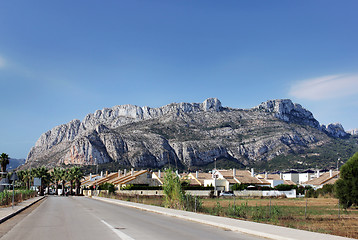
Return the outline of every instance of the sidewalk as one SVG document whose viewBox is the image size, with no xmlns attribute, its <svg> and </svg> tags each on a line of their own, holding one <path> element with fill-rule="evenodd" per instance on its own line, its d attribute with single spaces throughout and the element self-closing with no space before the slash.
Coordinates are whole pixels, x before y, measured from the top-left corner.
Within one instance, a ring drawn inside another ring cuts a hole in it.
<svg viewBox="0 0 358 240">
<path fill-rule="evenodd" d="M 12 208 L 13 207 L 0 208 L 0 223 L 4 222 L 5 221 L 19 213 L 27 208 L 32 205 L 44 198 L 46 196 L 37 196 L 39 197 L 31 198 L 19 203 Z"/>
<path fill-rule="evenodd" d="M 118 200 L 92 196 L 92 199 L 94 199 L 110 203 L 139 209 L 178 218 L 222 228 L 266 238 L 280 240 L 300 240 L 304 239 L 317 240 L 337 240 L 352 239 L 332 235 L 317 233 L 301 230 L 266 224 L 252 222 L 222 217 L 208 215 L 160 207 Z"/>
</svg>

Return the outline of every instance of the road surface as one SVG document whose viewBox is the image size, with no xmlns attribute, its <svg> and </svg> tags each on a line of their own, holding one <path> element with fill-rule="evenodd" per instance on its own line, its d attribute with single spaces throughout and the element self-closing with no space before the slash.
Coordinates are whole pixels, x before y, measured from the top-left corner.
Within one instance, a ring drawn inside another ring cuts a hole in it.
<svg viewBox="0 0 358 240">
<path fill-rule="evenodd" d="M 263 240 L 257 237 L 188 221 L 136 209 L 119 206 L 83 197 L 64 197 L 50 196 L 37 208 L 23 219 L 1 238 L 3 240 L 33 240 L 55 240 L 59 239 L 64 240 L 96 239 L 115 240 L 121 239 L 126 240 L 138 240 L 142 239 L 149 240 L 153 239 L 157 240 L 168 239 L 172 240 L 195 239 L 215 240 L 222 239 Z"/>
</svg>

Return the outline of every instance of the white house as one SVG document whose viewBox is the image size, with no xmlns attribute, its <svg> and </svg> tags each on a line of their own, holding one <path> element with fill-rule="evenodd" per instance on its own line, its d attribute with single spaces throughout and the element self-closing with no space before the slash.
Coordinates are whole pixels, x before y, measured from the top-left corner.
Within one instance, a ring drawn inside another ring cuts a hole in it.
<svg viewBox="0 0 358 240">
<path fill-rule="evenodd" d="M 328 172 L 326 172 L 322 174 L 317 178 L 314 178 L 302 184 L 304 186 L 310 186 L 316 189 L 322 188 L 324 185 L 329 184 L 333 184 L 338 180 L 339 176 L 339 171 L 335 171 L 331 170 Z"/>
<path fill-rule="evenodd" d="M 299 175 L 299 184 L 301 184 L 310 180 L 315 176 L 316 176 L 315 172 L 312 170 L 307 170 L 303 172 L 300 172 Z"/>
<path fill-rule="evenodd" d="M 295 184 L 299 184 L 299 173 L 296 171 L 292 170 L 287 172 L 282 173 L 283 180 L 288 180 L 294 182 Z"/>
</svg>

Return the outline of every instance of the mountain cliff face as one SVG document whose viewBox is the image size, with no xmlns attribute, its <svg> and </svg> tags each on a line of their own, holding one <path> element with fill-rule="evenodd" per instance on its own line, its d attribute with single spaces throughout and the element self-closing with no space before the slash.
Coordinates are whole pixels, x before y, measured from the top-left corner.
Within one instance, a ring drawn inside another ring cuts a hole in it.
<svg viewBox="0 0 358 240">
<path fill-rule="evenodd" d="M 188 167 L 204 165 L 212 162 L 219 158 L 228 158 L 246 165 L 262 161 L 268 161 L 277 156 L 288 153 L 296 152 L 329 142 L 332 137 L 338 138 L 345 137 L 347 134 L 339 123 L 322 127 L 309 111 L 287 99 L 283 100 L 271 100 L 251 109 L 237 109 L 222 107 L 221 102 L 215 98 L 210 98 L 201 103 L 174 103 L 158 108 L 140 107 L 132 105 L 122 105 L 103 109 L 87 115 L 83 121 L 77 120 L 56 127 L 46 133 L 42 134 L 28 155 L 26 162 L 28 166 L 46 165 L 51 166 L 62 164 L 79 164 L 86 165 L 116 162 L 120 165 L 130 165 L 134 167 L 161 167 L 169 163 L 184 165 Z"/>
</svg>

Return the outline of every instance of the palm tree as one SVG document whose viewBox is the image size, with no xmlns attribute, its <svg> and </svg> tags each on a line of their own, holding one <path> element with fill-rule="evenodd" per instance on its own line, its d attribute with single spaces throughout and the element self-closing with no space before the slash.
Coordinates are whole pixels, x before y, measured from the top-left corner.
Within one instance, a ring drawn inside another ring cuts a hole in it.
<svg viewBox="0 0 358 240">
<path fill-rule="evenodd" d="M 1 170 L 3 173 L 6 172 L 6 167 L 9 163 L 9 158 L 8 154 L 4 153 L 3 152 L 0 156 L 0 160 Z"/>
<path fill-rule="evenodd" d="M 21 170 L 17 172 L 18 177 L 20 182 L 21 182 L 21 185 L 26 187 L 27 191 L 29 189 L 28 186 L 29 186 L 28 183 L 29 185 L 28 179 L 28 175 L 30 171 L 28 170 Z"/>
<path fill-rule="evenodd" d="M 61 173 L 61 169 L 59 168 L 55 168 L 54 168 L 52 173 L 51 171 L 51 176 L 53 181 L 55 184 L 56 191 L 56 195 L 58 195 L 58 191 L 59 183 L 62 179 Z"/>
<path fill-rule="evenodd" d="M 40 194 L 41 195 L 45 194 L 44 193 L 44 190 L 50 182 L 51 178 L 47 168 L 43 166 L 34 170 L 34 176 L 41 179 Z"/>
<path fill-rule="evenodd" d="M 72 174 L 73 178 L 74 182 L 75 180 L 76 190 L 76 195 L 79 195 L 80 193 L 80 188 L 81 182 L 80 182 L 84 175 L 82 171 L 81 172 L 81 168 L 77 166 L 76 166 L 72 168 L 71 169 Z"/>
<path fill-rule="evenodd" d="M 72 195 L 73 193 L 73 189 L 74 173 L 72 168 L 70 169 L 68 169 L 66 173 L 66 177 L 67 181 L 71 182 L 70 183 L 70 193 L 68 194 Z"/>
<path fill-rule="evenodd" d="M 64 169 L 60 169 L 59 172 L 59 177 L 61 181 L 62 185 L 62 194 L 64 197 L 65 193 L 65 185 L 67 178 L 67 171 Z"/>
<path fill-rule="evenodd" d="M 28 168 L 28 170 L 24 170 L 23 177 L 22 175 L 22 180 L 25 182 L 26 188 L 28 191 L 30 187 L 30 182 L 32 179 L 31 172 Z"/>
</svg>

